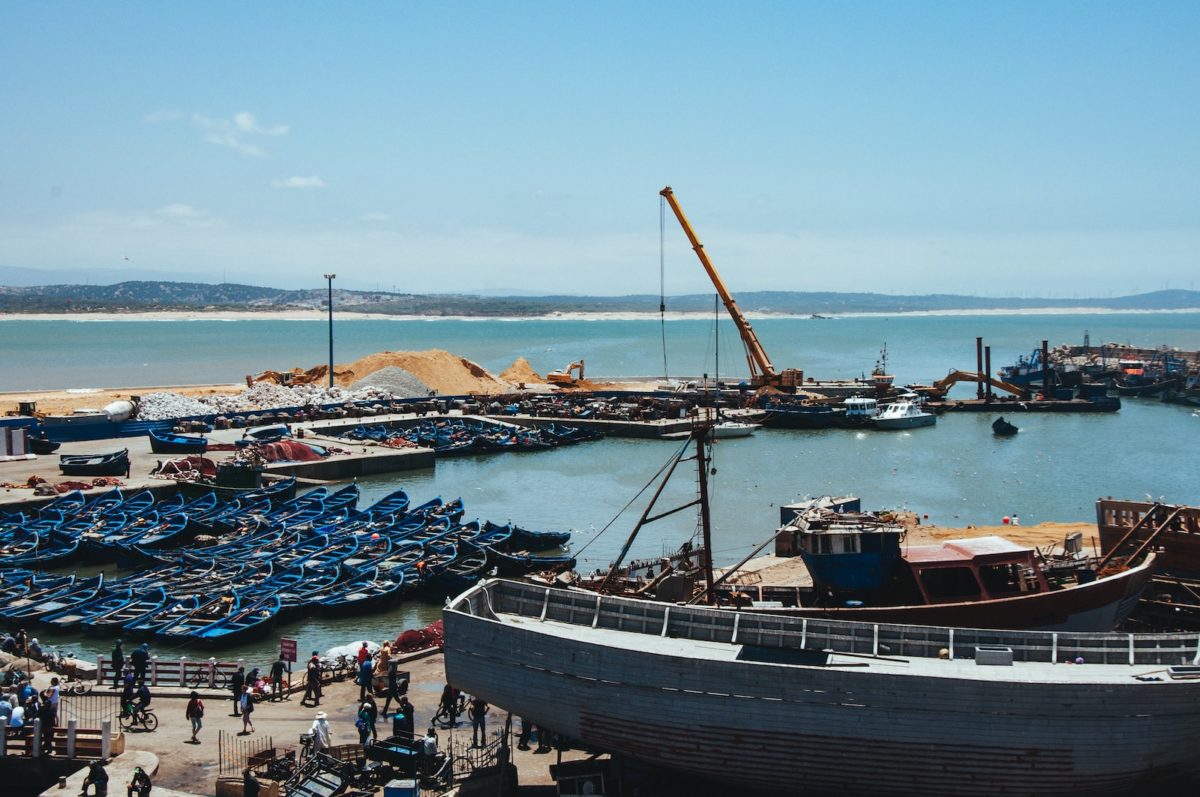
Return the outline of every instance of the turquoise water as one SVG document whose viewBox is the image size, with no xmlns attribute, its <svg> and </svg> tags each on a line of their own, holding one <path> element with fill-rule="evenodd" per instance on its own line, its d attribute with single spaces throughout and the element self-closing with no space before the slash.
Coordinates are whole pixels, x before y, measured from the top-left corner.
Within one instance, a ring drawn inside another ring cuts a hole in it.
<svg viewBox="0 0 1200 797">
<path fill-rule="evenodd" d="M 1117 414 L 1016 416 L 1021 434 L 1000 440 L 990 433 L 991 414 L 948 414 L 932 428 L 903 432 L 764 430 L 750 438 L 720 442 L 715 450 L 713 492 L 715 546 L 717 563 L 731 563 L 769 536 L 778 523 L 779 505 L 805 496 L 855 493 L 870 507 L 907 507 L 942 525 L 991 524 L 1015 512 L 1026 525 L 1043 521 L 1092 520 L 1097 497 L 1161 498 L 1195 504 L 1200 416 L 1186 407 L 1129 399 Z M 646 504 L 640 499 L 603 534 L 596 535 L 658 470 L 679 443 L 613 439 L 541 453 L 444 460 L 434 469 L 361 480 L 364 505 L 402 485 L 417 503 L 437 495 L 464 498 L 468 517 L 508 521 L 535 528 L 574 528 L 581 569 L 603 567 L 611 560 Z M 305 322 L 133 322 L 54 324 L 9 321 L 0 325 L 9 368 L 28 387 L 121 385 L 236 380 L 242 372 L 319 362 L 323 325 Z M 799 365 L 817 376 L 852 376 L 869 370 L 885 338 L 899 381 L 936 378 L 952 367 L 974 369 L 974 335 L 984 334 L 992 344 L 994 367 L 1048 339 L 1054 344 L 1081 339 L 1085 328 L 1093 340 L 1200 348 L 1200 316 L 1186 315 L 853 318 L 829 321 L 773 320 L 754 324 L 777 366 Z M 657 323 L 628 321 L 440 322 L 352 321 L 339 328 L 346 359 L 382 349 L 446 348 L 494 369 L 503 368 L 519 355 L 542 370 L 585 356 L 589 373 L 619 375 L 662 373 Z M 309 620 L 277 629 L 300 640 L 301 649 L 323 649 L 361 637 L 379 640 L 438 618 L 439 606 L 411 603 L 389 613 L 353 620 Z M 702 371 L 711 325 L 699 320 L 669 324 L 670 360 L 683 374 Z M 672 549 L 695 530 L 695 517 L 685 511 L 644 529 L 631 555 L 650 556 Z M 683 465 L 659 506 L 675 506 L 695 497 L 695 476 Z M 223 654 L 263 662 L 277 649 L 274 636 Z M 69 366 L 13 342 L 40 339 L 50 348 L 72 352 Z M 94 652 L 109 647 L 109 640 L 52 639 L 47 633 L 40 639 Z M 168 653 L 199 654 L 184 647 Z"/>
<path fill-rule="evenodd" d="M 327 361 L 328 330 L 324 321 L 36 321 L 4 320 L 0 322 L 0 354 L 5 362 L 0 391 L 238 382 L 246 373 L 313 366 Z M 1092 314 L 1080 315 L 847 317 L 830 320 L 779 318 L 754 321 L 756 332 L 777 368 L 797 367 L 818 378 L 853 377 L 871 370 L 883 342 L 888 345 L 891 369 L 901 381 L 934 380 L 953 368 L 975 370 L 975 337 L 981 334 L 992 347 L 994 369 L 1032 351 L 1044 337 L 1052 345 L 1081 342 L 1086 329 L 1094 344 L 1111 341 L 1152 347 L 1165 344 L 1200 350 L 1200 313 L 1178 314 Z M 663 352 L 658 319 L 615 321 L 544 320 L 535 321 L 387 320 L 335 320 L 335 360 L 341 364 L 378 351 L 444 349 L 466 357 L 497 373 L 521 356 L 542 373 L 584 357 L 589 376 L 662 376 Z M 713 370 L 711 320 L 693 319 L 667 322 L 667 370 L 670 375 L 696 375 Z M 747 373 L 732 323 L 722 320 L 722 375 Z"/>
</svg>

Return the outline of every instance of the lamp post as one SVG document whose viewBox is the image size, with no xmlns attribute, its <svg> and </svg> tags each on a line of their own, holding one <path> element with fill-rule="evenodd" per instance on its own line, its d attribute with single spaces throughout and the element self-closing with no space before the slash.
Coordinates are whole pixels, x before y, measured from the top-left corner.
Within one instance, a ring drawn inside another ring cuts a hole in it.
<svg viewBox="0 0 1200 797">
<path fill-rule="evenodd" d="M 337 275 L 333 273 L 328 273 L 323 276 L 327 280 L 328 288 L 328 325 L 329 347 L 329 387 L 333 389 L 334 383 L 334 360 L 333 337 L 333 316 L 332 293 L 332 282 Z"/>
</svg>

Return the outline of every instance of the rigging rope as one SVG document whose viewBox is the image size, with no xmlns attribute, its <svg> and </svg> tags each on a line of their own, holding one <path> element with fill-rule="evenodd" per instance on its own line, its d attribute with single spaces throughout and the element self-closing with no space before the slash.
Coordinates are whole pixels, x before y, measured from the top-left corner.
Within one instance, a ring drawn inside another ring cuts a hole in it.
<svg viewBox="0 0 1200 797">
<path fill-rule="evenodd" d="M 660 322 L 662 342 L 664 379 L 669 379 L 667 360 L 665 317 L 665 217 L 666 209 L 665 198 L 660 196 Z"/>
<path fill-rule="evenodd" d="M 597 532 L 595 536 L 576 552 L 576 556 L 580 555 L 606 531 L 610 528 L 623 513 L 652 485 L 656 482 L 663 473 L 674 461 L 680 457 L 690 442 L 690 437 L 683 444 L 659 469 L 650 479 L 616 514 L 609 522 Z"/>
</svg>

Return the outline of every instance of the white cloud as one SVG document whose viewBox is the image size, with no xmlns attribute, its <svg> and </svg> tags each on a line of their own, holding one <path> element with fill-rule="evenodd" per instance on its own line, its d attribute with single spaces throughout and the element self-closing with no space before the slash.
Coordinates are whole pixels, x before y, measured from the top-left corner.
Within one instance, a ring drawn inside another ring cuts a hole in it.
<svg viewBox="0 0 1200 797">
<path fill-rule="evenodd" d="M 172 123 L 186 120 L 204 133 L 204 141 L 212 144 L 230 149 L 246 156 L 261 158 L 269 154 L 262 148 L 247 139 L 256 136 L 264 136 L 275 137 L 285 135 L 289 132 L 289 127 L 283 124 L 269 125 L 260 124 L 254 115 L 245 111 L 236 113 L 230 118 L 212 118 L 200 113 L 193 113 L 189 116 L 178 110 L 157 110 L 146 115 L 143 120 L 149 124 Z"/>
<path fill-rule="evenodd" d="M 326 187 L 325 181 L 320 177 L 316 175 L 310 176 L 294 176 L 284 179 L 277 179 L 272 181 L 272 185 L 277 188 L 296 189 L 303 189 L 322 188 Z"/>
<path fill-rule="evenodd" d="M 362 216 L 362 220 L 368 222 L 388 222 L 392 220 L 392 216 L 389 214 L 381 212 L 371 212 Z"/>
<path fill-rule="evenodd" d="M 238 130 L 244 133 L 259 134 L 271 136 L 278 136 L 287 134 L 289 130 L 288 125 L 277 125 L 266 127 L 259 125 L 254 115 L 248 112 L 239 112 L 233 116 L 233 123 Z"/>
</svg>

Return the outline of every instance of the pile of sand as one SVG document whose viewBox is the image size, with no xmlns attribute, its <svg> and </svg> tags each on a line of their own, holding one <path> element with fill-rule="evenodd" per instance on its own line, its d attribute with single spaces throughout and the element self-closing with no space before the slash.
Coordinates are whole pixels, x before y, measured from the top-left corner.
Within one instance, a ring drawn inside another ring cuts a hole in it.
<svg viewBox="0 0 1200 797">
<path fill-rule="evenodd" d="M 534 371 L 531 365 L 525 358 L 521 357 L 516 360 L 513 364 L 500 375 L 500 378 L 514 385 L 521 384 L 539 384 L 544 383 L 544 379 Z"/>
<path fill-rule="evenodd" d="M 433 349 L 421 352 L 396 352 L 386 351 L 368 355 L 349 364 L 339 365 L 335 371 L 335 381 L 344 388 L 385 367 L 394 366 L 402 369 L 442 395 L 475 394 L 500 394 L 512 392 L 515 388 L 512 384 L 493 375 L 474 362 L 442 350 Z"/>
<path fill-rule="evenodd" d="M 907 542 L 913 545 L 934 544 L 949 540 L 993 535 L 1003 537 L 1016 544 L 1044 548 L 1048 545 L 1060 547 L 1067 535 L 1075 531 L 1082 531 L 1085 550 L 1091 551 L 1093 538 L 1098 538 L 1096 524 L 1086 522 L 1045 522 L 1031 526 L 1020 526 L 1002 525 L 955 528 L 926 525 L 910 526 Z"/>
</svg>

